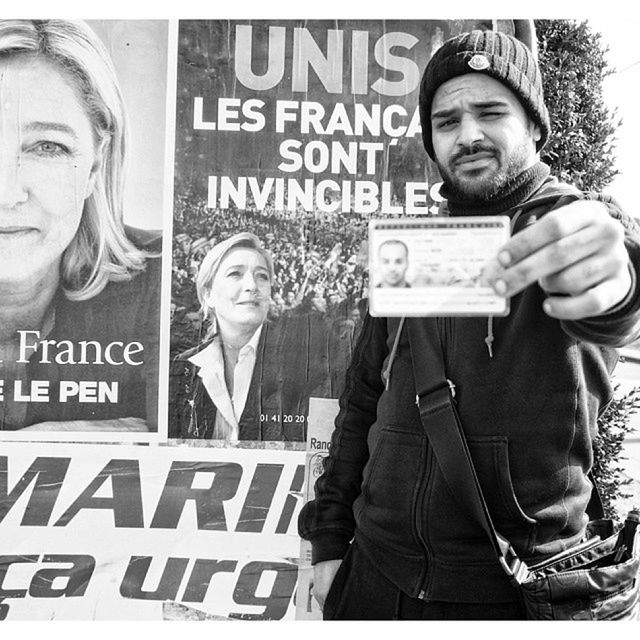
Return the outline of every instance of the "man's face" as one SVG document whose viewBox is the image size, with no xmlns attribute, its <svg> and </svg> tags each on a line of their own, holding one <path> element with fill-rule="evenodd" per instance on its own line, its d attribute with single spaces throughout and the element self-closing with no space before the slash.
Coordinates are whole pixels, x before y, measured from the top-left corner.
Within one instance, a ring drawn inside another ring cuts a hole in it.
<svg viewBox="0 0 640 640">
<path fill-rule="evenodd" d="M 541 137 L 540 129 L 530 119 L 515 94 L 499 81 L 480 73 L 469 73 L 452 79 L 442 84 L 435 93 L 431 113 L 432 137 L 436 160 L 440 173 L 458 196 L 483 200 L 491 198 L 523 171 L 536 162 L 536 143 Z"/>
<path fill-rule="evenodd" d="M 378 264 L 383 286 L 394 287 L 403 286 L 408 264 L 408 258 L 406 249 L 403 244 L 395 242 L 391 242 L 380 246 Z"/>
</svg>

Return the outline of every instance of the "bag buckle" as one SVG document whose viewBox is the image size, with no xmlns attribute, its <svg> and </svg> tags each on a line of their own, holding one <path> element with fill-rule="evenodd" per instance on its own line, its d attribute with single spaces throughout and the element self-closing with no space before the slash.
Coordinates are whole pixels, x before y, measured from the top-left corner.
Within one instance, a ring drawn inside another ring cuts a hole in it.
<svg viewBox="0 0 640 640">
<path fill-rule="evenodd" d="M 456 386 L 454 382 L 448 378 L 446 378 L 446 385 L 448 386 L 450 395 L 452 399 L 455 399 L 456 393 Z M 441 389 L 445 387 L 445 383 L 440 383 L 437 387 L 425 395 L 426 398 L 429 394 Z M 420 407 L 420 395 L 417 394 L 415 397 L 415 402 L 416 406 Z"/>
<path fill-rule="evenodd" d="M 449 387 L 450 392 L 452 398 L 455 398 L 456 394 L 456 386 L 453 382 L 453 381 L 448 378 L 447 377 L 446 381 Z"/>
<path fill-rule="evenodd" d="M 526 563 L 519 558 L 511 546 L 509 548 L 507 553 L 510 557 L 508 558 L 504 555 L 500 555 L 499 560 L 500 564 L 505 572 L 512 582 L 520 584 L 526 580 L 530 573 Z"/>
</svg>

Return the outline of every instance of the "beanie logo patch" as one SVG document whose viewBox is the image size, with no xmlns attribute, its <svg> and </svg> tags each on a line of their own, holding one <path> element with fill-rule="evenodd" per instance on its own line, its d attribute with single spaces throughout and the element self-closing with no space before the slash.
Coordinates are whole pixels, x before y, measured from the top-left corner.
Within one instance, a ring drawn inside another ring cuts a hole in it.
<svg viewBox="0 0 640 640">
<path fill-rule="evenodd" d="M 487 69 L 490 67 L 490 63 L 487 57 L 483 55 L 479 54 L 475 54 L 468 62 L 469 67 L 476 71 L 482 71 Z"/>
</svg>

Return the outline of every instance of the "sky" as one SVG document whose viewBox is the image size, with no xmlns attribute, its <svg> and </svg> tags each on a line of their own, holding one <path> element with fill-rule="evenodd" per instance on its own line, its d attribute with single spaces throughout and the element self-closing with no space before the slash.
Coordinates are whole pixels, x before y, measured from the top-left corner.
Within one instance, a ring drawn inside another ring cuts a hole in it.
<svg viewBox="0 0 640 640">
<path fill-rule="evenodd" d="M 596 17 L 588 19 L 593 31 L 601 33 L 603 43 L 609 47 L 607 58 L 609 65 L 616 71 L 604 81 L 603 92 L 605 103 L 612 109 L 617 108 L 618 115 L 622 118 L 622 124 L 616 135 L 616 166 L 621 173 L 605 191 L 616 197 L 627 211 L 640 219 L 640 207 L 638 207 L 638 184 L 640 177 L 640 106 L 638 102 L 640 95 L 640 48 L 638 44 L 640 37 L 640 17 L 631 17 L 623 20 L 606 17 Z"/>
</svg>

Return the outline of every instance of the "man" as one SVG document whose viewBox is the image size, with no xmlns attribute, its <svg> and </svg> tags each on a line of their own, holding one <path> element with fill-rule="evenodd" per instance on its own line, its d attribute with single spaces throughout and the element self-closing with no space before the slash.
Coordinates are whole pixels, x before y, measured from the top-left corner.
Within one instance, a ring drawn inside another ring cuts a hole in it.
<svg viewBox="0 0 640 640">
<path fill-rule="evenodd" d="M 378 249 L 378 268 L 381 279 L 378 287 L 407 287 L 411 286 L 406 282 L 406 274 L 408 267 L 408 249 L 405 243 L 399 240 L 391 239 L 381 243 Z"/>
<path fill-rule="evenodd" d="M 425 149 L 441 170 L 449 215 L 509 215 L 513 234 L 486 271 L 494 291 L 512 299 L 507 318 L 430 318 L 406 320 L 443 351 L 447 377 L 456 385 L 456 405 L 495 528 L 511 542 L 519 556 L 531 562 L 577 544 L 584 537 L 591 486 L 587 474 L 593 462 L 592 446 L 597 417 L 613 396 L 609 377 L 616 360 L 615 348 L 638 337 L 640 241 L 636 225 L 606 197 L 589 197 L 549 176 L 549 168 L 536 159 L 549 134 L 549 118 L 542 93 L 539 69 L 529 49 L 506 34 L 477 31 L 448 40 L 432 57 L 422 79 L 419 103 Z M 314 592 L 327 618 L 358 619 L 522 619 L 518 595 L 497 561 L 487 536 L 450 489 L 428 443 L 415 402 L 416 385 L 408 336 L 388 319 L 366 317 L 353 357 L 325 471 L 316 484 L 316 499 L 303 507 L 299 522 L 300 534 L 313 543 Z"/>
</svg>

